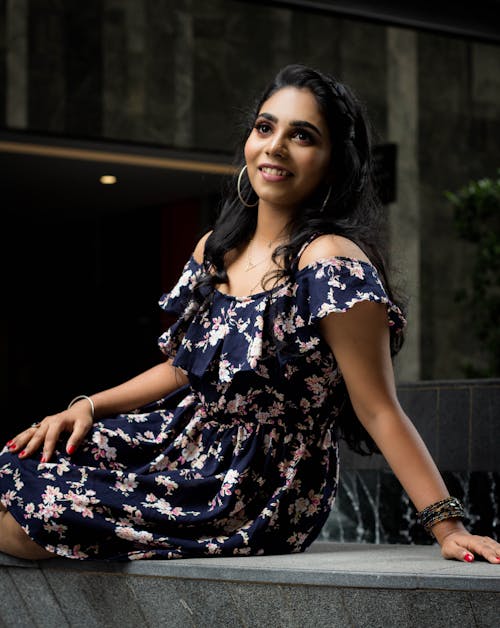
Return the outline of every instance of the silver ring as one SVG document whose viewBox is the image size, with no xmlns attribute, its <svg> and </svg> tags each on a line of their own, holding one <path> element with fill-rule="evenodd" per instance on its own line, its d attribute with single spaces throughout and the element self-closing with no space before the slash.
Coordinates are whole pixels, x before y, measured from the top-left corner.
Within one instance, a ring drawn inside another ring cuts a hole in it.
<svg viewBox="0 0 500 628">
<path fill-rule="evenodd" d="M 30 427 L 37 429 L 40 427 L 40 423 L 39 422 L 37 423 L 33 423 Z"/>
</svg>

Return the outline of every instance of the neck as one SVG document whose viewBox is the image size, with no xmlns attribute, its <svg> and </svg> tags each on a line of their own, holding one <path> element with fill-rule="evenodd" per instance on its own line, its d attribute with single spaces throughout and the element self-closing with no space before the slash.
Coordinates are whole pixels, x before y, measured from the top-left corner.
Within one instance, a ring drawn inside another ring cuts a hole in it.
<svg viewBox="0 0 500 628">
<path fill-rule="evenodd" d="M 256 229 L 252 239 L 268 244 L 273 243 L 285 238 L 287 234 L 287 229 L 291 216 L 289 212 L 283 211 L 283 208 L 277 208 L 266 203 L 261 200 L 259 203 Z"/>
</svg>

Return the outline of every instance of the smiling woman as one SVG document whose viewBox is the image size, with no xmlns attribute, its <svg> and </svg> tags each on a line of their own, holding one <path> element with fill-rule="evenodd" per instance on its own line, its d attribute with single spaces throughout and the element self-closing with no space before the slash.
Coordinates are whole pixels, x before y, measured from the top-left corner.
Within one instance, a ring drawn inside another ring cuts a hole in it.
<svg viewBox="0 0 500 628">
<path fill-rule="evenodd" d="M 370 137 L 364 112 L 352 92 L 333 77 L 299 64 L 285 67 L 266 89 L 249 121 L 239 154 L 240 168 L 212 230 L 198 242 L 176 285 L 160 301 L 160 306 L 177 321 L 158 338 L 166 360 L 119 386 L 71 401 L 67 409 L 43 419 L 10 440 L 0 456 L 0 549 L 20 557 L 63 556 L 79 559 L 129 559 L 303 552 L 320 533 L 336 496 L 339 469 L 338 440 L 341 435 L 355 450 L 382 451 L 418 510 L 422 525 L 438 539 L 444 557 L 471 562 L 475 553 L 500 564 L 500 545 L 494 539 L 468 534 L 461 522 L 463 507 L 448 491 L 424 444 L 397 400 L 391 358 L 401 345 L 405 316 L 391 289 L 378 236 L 378 204 L 372 187 Z"/>
</svg>

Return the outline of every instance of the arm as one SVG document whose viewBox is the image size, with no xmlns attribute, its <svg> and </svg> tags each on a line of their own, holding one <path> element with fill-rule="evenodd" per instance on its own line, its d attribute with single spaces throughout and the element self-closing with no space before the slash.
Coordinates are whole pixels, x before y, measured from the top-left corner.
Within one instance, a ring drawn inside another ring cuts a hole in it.
<svg viewBox="0 0 500 628">
<path fill-rule="evenodd" d="M 415 506 L 419 510 L 448 496 L 448 491 L 438 470 L 420 436 L 398 403 L 389 347 L 389 331 L 385 306 L 377 303 L 365 302 L 356 305 L 347 312 L 331 314 L 321 321 L 323 336 L 333 351 L 344 378 L 351 401 L 358 417 L 378 446 Z M 459 520 L 451 519 L 436 524 L 431 530 L 441 546 L 443 557 L 471 561 L 471 551 L 480 554 L 491 562 L 500 563 L 500 545 L 492 539 L 469 534 Z"/>
<path fill-rule="evenodd" d="M 188 383 L 187 377 L 177 368 L 172 365 L 171 359 L 157 365 L 122 384 L 92 395 L 95 411 L 95 419 L 131 410 L 161 398 Z M 70 408 L 56 414 L 45 417 L 36 428 L 31 427 L 14 437 L 7 445 L 12 453 L 20 452 L 19 456 L 23 458 L 33 454 L 43 446 L 43 461 L 48 462 L 52 456 L 62 432 L 71 432 L 65 449 L 71 455 L 81 443 L 93 424 L 93 418 L 89 402 L 83 398 Z"/>
<path fill-rule="evenodd" d="M 122 384 L 92 395 L 92 401 L 95 408 L 95 418 L 100 418 L 122 412 L 126 412 L 161 398 L 188 383 L 187 377 L 178 369 L 172 366 L 171 360 L 167 360 Z M 43 446 L 42 462 L 48 462 L 52 456 L 57 442 L 62 432 L 71 432 L 65 450 L 71 455 L 81 443 L 93 424 L 92 408 L 87 399 L 76 402 L 72 407 L 54 415 L 45 417 L 36 427 L 30 427 L 7 442 L 9 450 L 23 458 L 33 454 Z M 210 232 L 202 237 L 192 253 L 198 263 L 202 264 L 205 244 Z"/>
</svg>

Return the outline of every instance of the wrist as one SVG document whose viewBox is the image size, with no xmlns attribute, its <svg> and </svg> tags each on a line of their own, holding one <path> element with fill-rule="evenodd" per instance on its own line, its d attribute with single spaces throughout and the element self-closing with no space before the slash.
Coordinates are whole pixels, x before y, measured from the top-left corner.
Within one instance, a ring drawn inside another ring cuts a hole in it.
<svg viewBox="0 0 500 628">
<path fill-rule="evenodd" d="M 435 538 L 440 546 L 448 536 L 454 533 L 462 533 L 466 531 L 465 527 L 463 523 L 460 519 L 448 519 L 439 522 L 432 526 L 429 531 Z"/>
<path fill-rule="evenodd" d="M 71 400 L 67 408 L 69 409 L 78 402 L 82 405 L 85 401 L 89 407 L 92 420 L 93 421 L 95 417 L 95 406 L 92 398 L 86 395 L 79 395 Z"/>
</svg>

